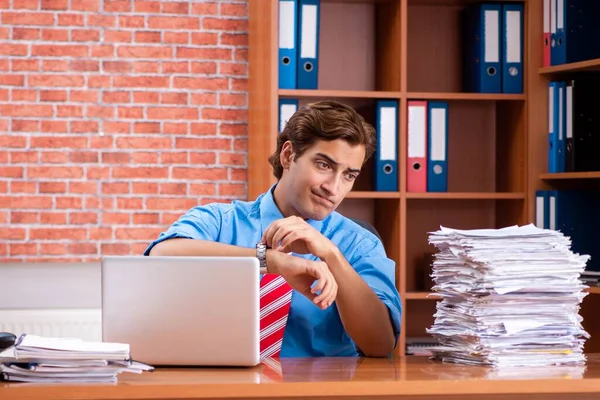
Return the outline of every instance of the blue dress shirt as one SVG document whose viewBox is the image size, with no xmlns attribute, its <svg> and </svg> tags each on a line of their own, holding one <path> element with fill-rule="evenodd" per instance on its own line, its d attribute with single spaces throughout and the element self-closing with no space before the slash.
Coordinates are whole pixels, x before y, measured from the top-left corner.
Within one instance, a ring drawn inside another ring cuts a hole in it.
<svg viewBox="0 0 600 400">
<path fill-rule="evenodd" d="M 272 222 L 284 218 L 274 201 L 272 193 L 274 186 L 268 192 L 261 194 L 254 202 L 234 201 L 230 204 L 216 203 L 196 207 L 191 209 L 149 245 L 144 254 L 148 255 L 153 246 L 162 241 L 174 238 L 185 238 L 206 240 L 250 248 L 254 248 L 265 230 Z M 397 342 L 400 329 L 401 307 L 400 297 L 395 287 L 395 263 L 386 256 L 382 243 L 375 235 L 337 212 L 334 212 L 322 221 L 308 220 L 309 224 L 328 238 L 339 248 L 349 263 L 388 308 Z M 280 355 L 282 357 L 357 356 L 362 354 L 343 327 L 335 302 L 325 310 L 321 310 L 302 294 L 293 291 L 289 314 Z M 315 256 L 307 254 L 298 256 L 309 259 L 316 260 Z"/>
</svg>

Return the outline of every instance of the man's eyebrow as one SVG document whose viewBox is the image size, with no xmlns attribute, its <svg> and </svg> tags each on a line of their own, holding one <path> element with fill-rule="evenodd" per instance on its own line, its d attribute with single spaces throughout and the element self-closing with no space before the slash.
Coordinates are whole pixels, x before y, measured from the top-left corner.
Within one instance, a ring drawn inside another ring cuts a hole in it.
<svg viewBox="0 0 600 400">
<path fill-rule="evenodd" d="M 323 153 L 318 153 L 315 155 L 325 159 L 335 166 L 339 165 L 339 163 L 334 160 L 329 156 Z M 347 168 L 347 171 L 355 173 L 359 173 L 361 172 L 360 169 Z"/>
</svg>

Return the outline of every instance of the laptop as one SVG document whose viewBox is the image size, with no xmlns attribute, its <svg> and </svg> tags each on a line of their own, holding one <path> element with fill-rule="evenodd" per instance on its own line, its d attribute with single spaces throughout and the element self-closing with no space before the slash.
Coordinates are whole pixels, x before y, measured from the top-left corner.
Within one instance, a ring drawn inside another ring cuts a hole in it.
<svg viewBox="0 0 600 400">
<path fill-rule="evenodd" d="M 155 366 L 256 366 L 259 362 L 259 263 L 255 257 L 106 256 L 101 260 L 102 302 L 102 340 L 108 342 L 129 343 L 132 359 Z"/>
</svg>

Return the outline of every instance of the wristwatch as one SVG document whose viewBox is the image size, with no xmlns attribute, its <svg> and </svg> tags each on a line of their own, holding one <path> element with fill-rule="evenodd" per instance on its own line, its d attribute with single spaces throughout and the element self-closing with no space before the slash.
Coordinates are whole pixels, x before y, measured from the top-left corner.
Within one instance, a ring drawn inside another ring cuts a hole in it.
<svg viewBox="0 0 600 400">
<path fill-rule="evenodd" d="M 258 242 L 256 245 L 256 255 L 259 261 L 259 265 L 260 269 L 266 271 L 267 266 L 266 255 L 267 248 L 266 244 L 262 243 L 263 242 Z"/>
</svg>

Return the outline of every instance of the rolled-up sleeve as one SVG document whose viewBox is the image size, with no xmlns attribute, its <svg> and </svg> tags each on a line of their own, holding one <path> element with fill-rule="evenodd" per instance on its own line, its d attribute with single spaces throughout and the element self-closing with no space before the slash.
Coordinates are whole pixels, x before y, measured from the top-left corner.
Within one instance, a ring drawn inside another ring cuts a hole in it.
<svg viewBox="0 0 600 400">
<path fill-rule="evenodd" d="M 351 264 L 356 271 L 376 294 L 383 303 L 388 309 L 397 345 L 397 342 L 399 337 L 401 326 L 402 307 L 400 297 L 395 285 L 395 262 L 387 257 L 382 244 L 378 241 L 363 240 L 352 257 Z"/>
<path fill-rule="evenodd" d="M 218 208 L 213 204 L 193 208 L 183 215 L 165 231 L 161 233 L 157 239 L 150 243 L 143 255 L 149 255 L 153 247 L 157 244 L 168 239 L 179 238 L 183 238 L 203 240 L 216 241 L 219 235 L 221 223 L 221 215 Z"/>
</svg>

